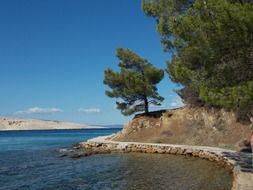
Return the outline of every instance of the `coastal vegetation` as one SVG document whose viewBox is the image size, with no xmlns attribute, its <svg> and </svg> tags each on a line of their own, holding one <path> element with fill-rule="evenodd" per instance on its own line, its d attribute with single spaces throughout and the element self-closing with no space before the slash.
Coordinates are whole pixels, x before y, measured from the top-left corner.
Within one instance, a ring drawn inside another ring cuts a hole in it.
<svg viewBox="0 0 253 190">
<path fill-rule="evenodd" d="M 143 9 L 146 14 L 155 18 L 157 22 L 157 29 L 161 36 L 161 42 L 164 46 L 164 50 L 172 53 L 172 58 L 167 63 L 167 71 L 171 80 L 179 84 L 183 87 L 177 91 L 185 103 L 193 105 L 206 105 L 209 107 L 224 108 L 237 113 L 238 119 L 247 120 L 253 115 L 252 111 L 253 107 L 253 7 L 252 1 L 224 0 L 143 0 Z"/>
<path fill-rule="evenodd" d="M 172 81 L 180 85 L 180 89 L 176 91 L 185 104 L 200 107 L 224 109 L 236 113 L 238 120 L 249 122 L 253 114 L 253 5 L 251 1 L 228 0 L 143 0 L 142 5 L 143 11 L 148 15 L 156 19 L 157 24 L 156 29 L 160 34 L 162 43 L 165 51 L 171 53 L 171 59 L 167 61 L 167 68 L 165 69 Z M 144 111 L 148 114 L 148 107 L 149 103 L 159 105 L 163 99 L 158 93 L 156 86 L 163 77 L 163 71 L 156 68 L 147 61 L 129 50 L 121 48 L 117 50 L 117 56 L 120 60 L 119 67 L 121 68 L 120 72 L 115 72 L 111 69 L 106 69 L 104 84 L 107 84 L 113 91 L 105 91 L 108 96 L 123 100 L 122 102 L 117 101 L 117 107 L 125 115 L 129 115 L 137 112 Z"/>
<path fill-rule="evenodd" d="M 226 0 L 142 0 L 142 8 L 146 15 L 153 17 L 156 21 L 156 28 L 159 33 L 165 51 L 172 56 L 167 62 L 166 70 L 171 80 L 179 85 L 177 92 L 186 106 L 182 108 L 173 110 L 162 110 L 145 114 L 149 111 L 145 107 L 145 99 L 139 96 L 144 92 L 148 96 L 157 99 L 159 104 L 163 99 L 159 96 L 155 85 L 163 78 L 163 72 L 159 70 L 152 72 L 152 79 L 156 74 L 155 83 L 150 84 L 152 91 L 146 91 L 146 85 L 143 78 L 142 71 L 135 66 L 141 63 L 146 63 L 146 61 L 128 50 L 121 50 L 121 55 L 117 54 L 120 60 L 121 72 L 115 72 L 110 69 L 106 70 L 104 83 L 114 90 L 106 92 L 109 97 L 123 98 L 124 102 L 117 102 L 118 108 L 126 115 L 147 110 L 142 114 L 138 114 L 125 126 L 123 130 L 111 139 L 119 141 L 133 141 L 163 143 L 182 144 L 214 146 L 231 149 L 251 151 L 249 147 L 249 139 L 253 126 L 253 6 L 252 1 Z M 142 104 L 137 104 L 140 100 Z"/>
<path fill-rule="evenodd" d="M 117 51 L 117 56 L 120 61 L 118 65 L 120 68 L 120 72 L 114 71 L 110 68 L 105 71 L 104 84 L 108 85 L 111 89 L 111 91 L 107 90 L 106 95 L 113 98 L 117 98 L 116 105 L 117 103 L 117 109 L 121 110 L 121 113 L 125 115 L 130 115 L 134 113 L 144 111 L 147 115 L 149 112 L 149 104 L 160 105 L 164 99 L 157 91 L 156 85 L 163 79 L 164 75 L 164 71 L 155 67 L 145 59 L 128 49 L 119 48 Z"/>
</svg>

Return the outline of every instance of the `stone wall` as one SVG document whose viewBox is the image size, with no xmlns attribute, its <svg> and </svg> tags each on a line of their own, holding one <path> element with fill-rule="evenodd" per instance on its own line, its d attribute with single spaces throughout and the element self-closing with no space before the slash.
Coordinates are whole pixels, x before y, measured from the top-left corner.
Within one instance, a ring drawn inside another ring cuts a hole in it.
<svg viewBox="0 0 253 190">
<path fill-rule="evenodd" d="M 106 153 L 115 152 L 126 153 L 130 152 L 147 153 L 170 154 L 190 156 L 198 157 L 204 159 L 211 161 L 213 161 L 222 166 L 230 169 L 233 174 L 234 181 L 232 190 L 253 190 L 253 172 L 251 160 L 252 159 L 251 154 L 244 154 L 235 152 L 235 151 L 218 148 L 213 147 L 197 146 L 180 145 L 164 144 L 146 143 L 132 142 L 120 142 L 108 140 L 111 136 L 106 136 L 104 137 L 99 137 L 91 139 L 86 142 L 80 144 L 81 147 L 83 147 L 92 152 L 99 153 Z"/>
<path fill-rule="evenodd" d="M 83 147 L 87 149 L 97 153 L 102 152 L 100 153 L 109 152 L 115 152 L 126 153 L 130 152 L 143 153 L 151 153 L 168 154 L 181 155 L 199 157 L 203 159 L 206 159 L 210 161 L 215 161 L 219 163 L 221 165 L 229 168 L 232 170 L 234 166 L 233 165 L 230 160 L 212 151 L 208 151 L 183 147 L 159 146 L 161 145 L 140 144 L 123 143 L 117 144 L 119 143 L 107 143 L 93 142 L 90 142 L 83 144 Z"/>
</svg>

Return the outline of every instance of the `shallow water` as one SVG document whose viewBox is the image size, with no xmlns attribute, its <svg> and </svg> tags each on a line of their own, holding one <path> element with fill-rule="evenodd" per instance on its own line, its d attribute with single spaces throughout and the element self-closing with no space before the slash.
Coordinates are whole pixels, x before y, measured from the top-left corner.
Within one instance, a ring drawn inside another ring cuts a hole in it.
<svg viewBox="0 0 253 190">
<path fill-rule="evenodd" d="M 59 157 L 59 149 L 63 147 L 67 147 L 76 142 L 83 141 L 96 136 L 110 134 L 118 130 L 94 130 L 88 129 L 86 130 L 66 130 L 44 131 L 6 132 L 0 132 L 0 190 L 28 189 L 35 190 L 47 190 L 88 189 L 101 190 L 105 189 L 140 190 L 158 189 L 165 190 L 187 190 L 191 189 L 198 190 L 216 190 L 231 189 L 231 185 L 232 177 L 228 171 L 218 166 L 214 163 L 199 159 L 181 156 L 152 154 L 112 154 L 94 155 L 87 157 L 76 159 L 65 157 Z"/>
</svg>

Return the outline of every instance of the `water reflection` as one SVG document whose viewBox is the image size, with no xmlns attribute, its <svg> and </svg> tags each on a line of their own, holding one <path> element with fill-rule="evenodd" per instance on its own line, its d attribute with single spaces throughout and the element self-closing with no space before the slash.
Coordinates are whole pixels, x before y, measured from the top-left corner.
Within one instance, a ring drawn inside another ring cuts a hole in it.
<svg viewBox="0 0 253 190">
<path fill-rule="evenodd" d="M 219 167 L 217 164 L 196 158 L 180 156 L 151 154 L 116 154 L 111 156 L 117 161 L 109 167 L 110 169 L 104 171 L 103 175 L 109 175 L 110 187 L 112 188 L 126 190 L 134 189 L 143 190 L 149 189 L 170 190 L 176 190 L 203 189 L 208 190 L 231 189 L 232 185 L 232 177 L 229 171 Z"/>
</svg>

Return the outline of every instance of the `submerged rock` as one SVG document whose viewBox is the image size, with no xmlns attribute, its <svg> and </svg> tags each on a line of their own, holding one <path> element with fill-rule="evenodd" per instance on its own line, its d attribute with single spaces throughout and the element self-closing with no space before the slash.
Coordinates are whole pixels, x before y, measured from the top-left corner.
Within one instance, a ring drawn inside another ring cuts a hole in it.
<svg viewBox="0 0 253 190">
<path fill-rule="evenodd" d="M 71 148 L 62 148 L 58 150 L 59 156 L 59 157 L 63 157 L 76 158 L 88 156 L 92 154 L 91 151 L 89 151 L 84 148 L 81 148 L 73 147 Z"/>
<path fill-rule="evenodd" d="M 92 152 L 90 151 L 85 150 L 85 151 L 80 152 L 76 152 L 69 157 L 71 158 L 75 158 L 86 157 L 92 155 Z"/>
<path fill-rule="evenodd" d="M 58 150 L 59 156 L 60 157 L 78 158 L 90 156 L 94 154 L 104 154 L 111 153 L 111 151 L 110 150 L 106 150 L 100 147 L 95 149 L 87 147 L 85 147 L 81 144 L 77 143 L 79 144 L 75 144 L 70 148 L 62 148 Z"/>
</svg>

